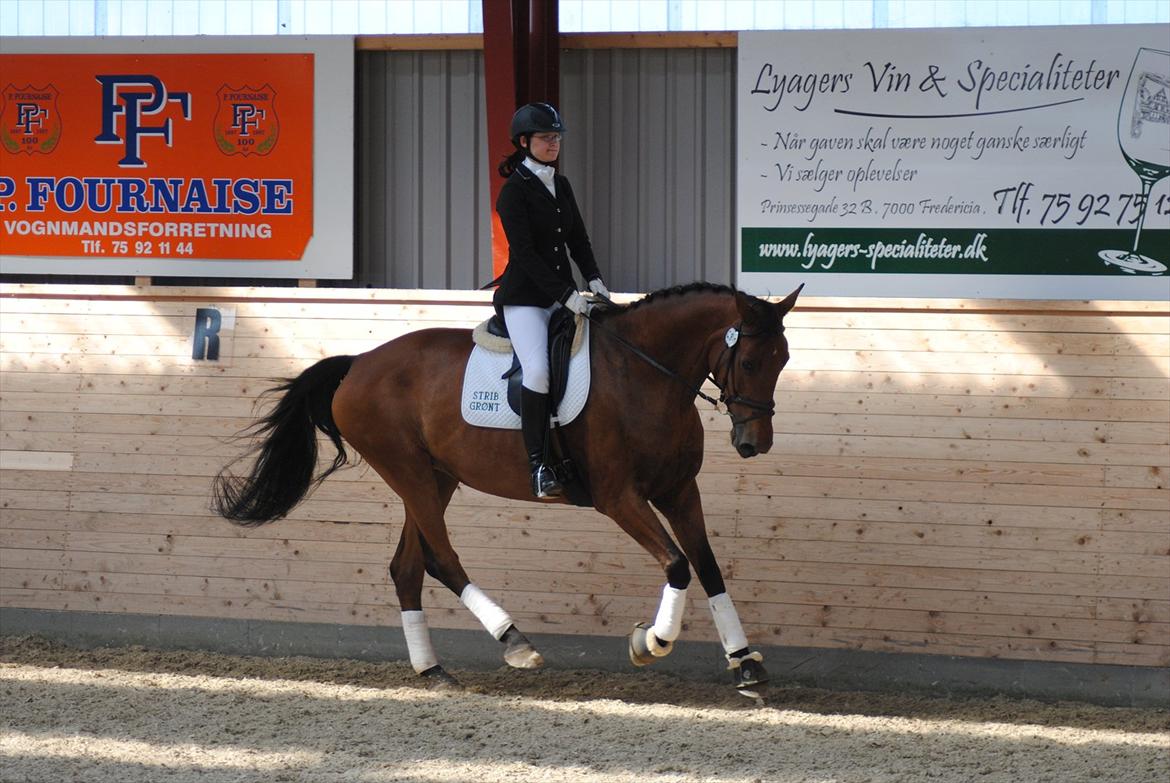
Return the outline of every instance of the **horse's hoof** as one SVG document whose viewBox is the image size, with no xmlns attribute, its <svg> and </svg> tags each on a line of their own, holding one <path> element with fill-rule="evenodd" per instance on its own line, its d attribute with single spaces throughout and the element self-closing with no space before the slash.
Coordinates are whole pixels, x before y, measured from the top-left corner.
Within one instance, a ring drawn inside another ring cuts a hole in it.
<svg viewBox="0 0 1170 783">
<path fill-rule="evenodd" d="M 528 642 L 516 645 L 510 646 L 505 650 L 504 659 L 509 666 L 519 669 L 537 669 L 542 667 L 544 663 L 543 657 Z"/>
<path fill-rule="evenodd" d="M 423 678 L 429 690 L 452 692 L 463 690 L 461 684 L 452 676 L 445 671 L 440 665 L 436 665 L 420 673 L 419 676 Z"/>
<path fill-rule="evenodd" d="M 538 653 L 528 640 L 515 626 L 511 625 L 499 640 L 505 644 L 504 659 L 509 666 L 520 669 L 536 669 L 542 667 L 544 663 L 543 657 Z"/>
<path fill-rule="evenodd" d="M 668 654 L 673 649 L 673 642 L 661 643 L 653 634 L 649 623 L 638 623 L 634 627 L 629 638 L 629 657 L 632 664 L 639 667 L 647 665 Z"/>
<path fill-rule="evenodd" d="M 740 658 L 729 659 L 734 685 L 738 692 L 747 697 L 762 700 L 764 690 L 769 677 L 762 663 L 762 655 L 756 651 L 745 655 Z"/>
</svg>

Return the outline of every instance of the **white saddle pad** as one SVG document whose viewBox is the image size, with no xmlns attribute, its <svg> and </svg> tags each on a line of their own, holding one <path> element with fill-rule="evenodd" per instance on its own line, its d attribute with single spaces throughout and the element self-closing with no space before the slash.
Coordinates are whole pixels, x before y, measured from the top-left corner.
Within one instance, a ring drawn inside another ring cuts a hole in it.
<svg viewBox="0 0 1170 783">
<path fill-rule="evenodd" d="M 477 344 L 473 349 L 465 369 L 461 406 L 462 418 L 469 424 L 475 426 L 518 430 L 521 426 L 520 416 L 512 411 L 507 402 L 507 380 L 500 377 L 511 368 L 513 354 L 489 351 Z M 588 321 L 579 324 L 579 331 L 585 330 L 581 348 L 571 357 L 567 390 L 558 410 L 560 424 L 567 424 L 579 415 L 588 399 L 590 380 Z"/>
</svg>

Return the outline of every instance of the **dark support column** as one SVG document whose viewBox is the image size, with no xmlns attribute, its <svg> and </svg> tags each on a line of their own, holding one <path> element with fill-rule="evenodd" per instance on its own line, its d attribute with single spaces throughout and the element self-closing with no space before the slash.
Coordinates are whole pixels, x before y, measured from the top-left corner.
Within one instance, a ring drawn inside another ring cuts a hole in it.
<svg viewBox="0 0 1170 783">
<path fill-rule="evenodd" d="M 559 107 L 559 57 L 558 4 L 556 0 L 529 0 L 528 37 L 527 99 L 522 102 L 543 101 Z"/>
<path fill-rule="evenodd" d="M 493 207 L 504 180 L 496 174 L 497 165 L 513 150 L 509 136 L 510 119 L 517 107 L 527 102 L 544 101 L 556 104 L 559 96 L 559 41 L 557 0 L 482 0 L 484 31 L 484 67 L 490 177 L 491 186 L 493 274 L 500 275 L 507 261 L 507 243 Z"/>
</svg>

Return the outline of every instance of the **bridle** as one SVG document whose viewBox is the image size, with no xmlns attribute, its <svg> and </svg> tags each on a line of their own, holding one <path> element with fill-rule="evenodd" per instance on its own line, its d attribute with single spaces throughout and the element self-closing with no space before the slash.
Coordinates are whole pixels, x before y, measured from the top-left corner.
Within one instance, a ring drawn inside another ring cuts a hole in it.
<svg viewBox="0 0 1170 783">
<path fill-rule="evenodd" d="M 775 410 L 775 399 L 770 399 L 766 402 L 744 397 L 736 393 L 728 394 L 732 389 L 736 364 L 735 355 L 741 340 L 751 338 L 778 336 L 784 332 L 782 324 L 776 331 L 759 331 L 750 333 L 742 331 L 742 321 L 729 328 L 725 334 L 724 347 L 716 361 L 713 371 L 706 376 L 720 389 L 719 402 L 723 402 L 726 414 L 731 418 L 733 426 L 738 426 L 757 419 L 773 417 Z M 757 410 L 756 414 L 737 418 L 730 408 L 731 403 Z M 715 377 L 725 354 L 728 358 L 723 384 Z"/>
<path fill-rule="evenodd" d="M 710 381 L 721 391 L 718 400 L 704 393 L 700 387 L 694 386 L 674 371 L 661 364 L 613 330 L 607 327 L 588 314 L 590 322 L 651 366 L 680 383 L 695 395 L 712 404 L 718 412 L 731 417 L 733 428 L 757 419 L 773 417 L 775 409 L 775 402 L 772 398 L 765 402 L 740 395 L 733 390 L 736 351 L 742 339 L 776 336 L 783 334 L 783 324 L 776 330 L 763 330 L 749 333 L 742 331 L 742 319 L 725 332 L 724 347 L 716 361 L 713 369 L 708 372 L 705 379 Z M 751 415 L 739 417 L 729 407 L 733 404 L 749 408 L 757 412 Z M 725 356 L 727 363 L 722 383 L 717 377 Z M 720 403 L 725 407 L 720 410 Z"/>
</svg>

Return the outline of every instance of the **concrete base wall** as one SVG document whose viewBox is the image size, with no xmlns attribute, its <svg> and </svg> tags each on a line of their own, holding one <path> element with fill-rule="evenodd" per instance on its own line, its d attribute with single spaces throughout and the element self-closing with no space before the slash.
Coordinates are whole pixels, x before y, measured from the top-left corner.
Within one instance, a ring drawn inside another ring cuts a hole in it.
<svg viewBox="0 0 1170 783">
<path fill-rule="evenodd" d="M 941 695 L 1002 695 L 1050 700 L 1075 700 L 1110 706 L 1170 707 L 1170 671 L 1164 668 L 1016 661 L 902 653 L 897 654 L 811 648 L 761 647 L 774 685 L 795 685 L 842 690 L 911 691 Z M 121 614 L 0 608 L 0 635 L 39 635 L 74 646 L 85 647 L 140 645 L 158 649 L 183 649 L 258 656 L 303 656 L 383 661 L 409 659 L 400 628 L 135 614 Z M 600 636 L 528 634 L 551 668 L 632 671 L 624 636 Z M 492 669 L 502 666 L 501 647 L 484 632 L 436 629 L 431 631 L 436 651 L 449 668 Z M 694 680 L 730 682 L 718 644 L 688 641 L 654 666 L 655 670 Z"/>
</svg>

